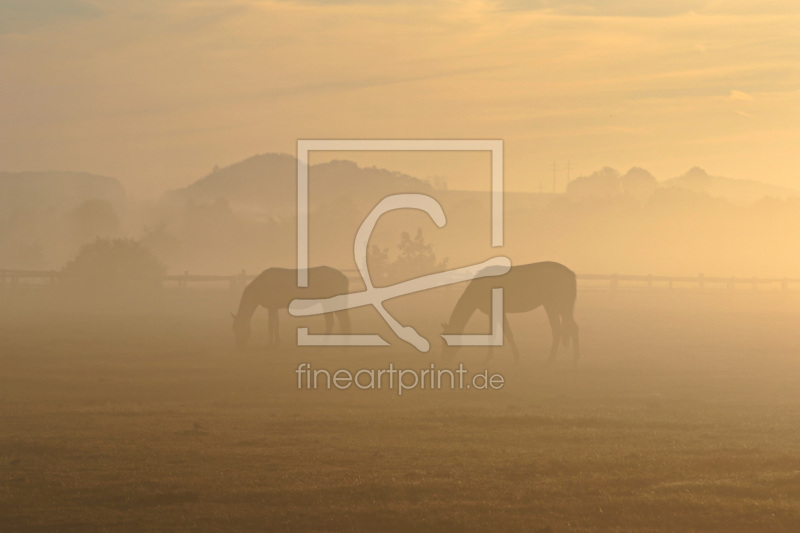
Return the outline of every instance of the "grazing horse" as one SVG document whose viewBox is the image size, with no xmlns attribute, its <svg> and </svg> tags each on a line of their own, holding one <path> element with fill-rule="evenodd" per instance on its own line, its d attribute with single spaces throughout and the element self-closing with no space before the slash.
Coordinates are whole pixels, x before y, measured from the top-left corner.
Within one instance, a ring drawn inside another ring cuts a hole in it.
<svg viewBox="0 0 800 533">
<path fill-rule="evenodd" d="M 279 345 L 278 314 L 280 309 L 286 308 L 293 299 L 315 299 L 328 298 L 348 292 L 348 278 L 341 272 L 328 266 L 321 266 L 308 269 L 308 287 L 302 288 L 297 287 L 297 269 L 269 268 L 260 274 L 244 288 L 237 313 L 233 315 L 233 329 L 235 336 L 236 348 L 240 350 L 245 348 L 250 336 L 250 324 L 252 316 L 260 305 L 268 310 L 269 320 L 268 345 Z M 338 313 L 340 325 L 345 332 L 349 332 L 350 326 L 347 310 Z M 325 314 L 326 332 L 330 333 L 333 328 L 334 319 L 332 314 Z"/>
<path fill-rule="evenodd" d="M 574 362 L 579 359 L 578 326 L 572 316 L 577 293 L 575 273 L 562 264 L 551 262 L 540 262 L 512 267 L 508 273 L 501 276 L 477 278 L 471 281 L 459 299 L 447 324 L 442 324 L 444 332 L 448 334 L 460 334 L 474 312 L 478 310 L 487 315 L 491 314 L 491 288 L 503 287 L 503 330 L 511 345 L 515 360 L 519 360 L 519 353 L 505 314 L 527 312 L 543 305 L 550 323 L 553 337 L 548 365 L 555 359 L 560 340 L 567 347 L 572 340 Z M 487 360 L 492 356 L 491 348 Z M 454 348 L 445 349 L 451 352 Z"/>
</svg>

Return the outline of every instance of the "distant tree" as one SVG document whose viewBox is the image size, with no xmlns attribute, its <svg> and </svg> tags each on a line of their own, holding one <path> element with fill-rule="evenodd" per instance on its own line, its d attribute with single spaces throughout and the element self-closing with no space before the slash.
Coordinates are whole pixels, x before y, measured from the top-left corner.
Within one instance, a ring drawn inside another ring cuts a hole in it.
<svg viewBox="0 0 800 533">
<path fill-rule="evenodd" d="M 174 259 L 178 254 L 181 248 L 181 244 L 178 238 L 168 230 L 167 224 L 161 221 L 152 226 L 145 226 L 141 237 L 138 242 L 146 248 L 154 252 L 158 257 L 168 259 Z"/>
<path fill-rule="evenodd" d="M 398 246 L 399 252 L 391 261 L 388 248 L 382 248 L 376 245 L 371 245 L 367 252 L 367 262 L 372 281 L 378 286 L 382 286 L 445 270 L 449 259 L 438 260 L 433 250 L 433 246 L 425 241 L 422 230 L 420 228 L 413 239 L 408 232 L 402 232 Z"/>
<path fill-rule="evenodd" d="M 86 242 L 97 237 L 108 237 L 118 234 L 120 227 L 120 221 L 111 203 L 106 200 L 96 199 L 92 199 L 84 202 L 67 214 L 69 222 L 72 226 L 75 236 L 82 242 Z"/>
<path fill-rule="evenodd" d="M 428 177 L 425 181 L 429 184 L 429 185 L 435 189 L 444 191 L 448 190 L 448 181 L 446 177 L 438 175 Z"/>
<path fill-rule="evenodd" d="M 413 240 L 407 232 L 403 232 L 398 246 L 400 253 L 391 266 L 390 270 L 392 278 L 411 278 L 446 269 L 448 258 L 438 262 L 432 245 L 425 242 L 422 230 L 419 228 Z"/>
<path fill-rule="evenodd" d="M 637 167 L 632 167 L 621 179 L 621 184 L 623 193 L 639 201 L 644 201 L 650 198 L 658 187 L 658 182 L 647 170 Z"/>
<path fill-rule="evenodd" d="M 383 284 L 389 276 L 391 267 L 389 259 L 388 248 L 384 248 L 382 249 L 375 245 L 371 245 L 368 251 L 367 262 L 371 278 L 374 283 Z"/>
<path fill-rule="evenodd" d="M 162 262 L 148 249 L 135 240 L 120 238 L 116 239 L 99 239 L 82 247 L 74 258 L 65 264 L 61 271 L 63 282 L 72 287 L 94 292 L 117 292 L 121 290 L 138 290 L 158 287 L 160 283 L 159 278 L 165 273 L 166 269 Z"/>
<path fill-rule="evenodd" d="M 620 176 L 617 170 L 609 167 L 605 167 L 595 172 L 589 176 L 580 177 L 570 182 L 567 189 L 567 193 L 571 196 L 581 198 L 606 198 L 618 195 L 621 191 Z"/>
</svg>

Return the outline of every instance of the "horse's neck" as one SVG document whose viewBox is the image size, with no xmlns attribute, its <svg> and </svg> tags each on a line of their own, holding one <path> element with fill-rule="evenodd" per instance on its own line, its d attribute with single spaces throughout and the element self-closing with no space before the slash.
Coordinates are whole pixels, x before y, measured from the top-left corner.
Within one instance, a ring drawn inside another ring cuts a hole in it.
<svg viewBox="0 0 800 533">
<path fill-rule="evenodd" d="M 259 304 L 257 295 L 255 291 L 253 291 L 251 286 L 247 286 L 244 291 L 241 298 L 236 316 L 238 320 L 242 320 L 249 323 Z"/>
<path fill-rule="evenodd" d="M 471 292 L 468 287 L 459 299 L 451 315 L 448 323 L 449 329 L 448 333 L 455 334 L 460 334 L 475 311 L 478 307 L 472 296 Z"/>
</svg>

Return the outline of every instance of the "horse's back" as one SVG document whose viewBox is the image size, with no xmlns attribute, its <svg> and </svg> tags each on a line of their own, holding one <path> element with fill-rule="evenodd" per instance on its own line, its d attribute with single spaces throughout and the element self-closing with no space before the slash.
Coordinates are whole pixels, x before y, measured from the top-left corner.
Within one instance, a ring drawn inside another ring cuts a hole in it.
<svg viewBox="0 0 800 533">
<path fill-rule="evenodd" d="M 265 270 L 251 282 L 252 288 L 257 291 L 260 297 L 261 305 L 268 307 L 287 307 L 290 301 L 296 298 L 327 298 L 348 292 L 348 279 L 342 272 L 334 268 L 326 266 L 308 268 L 308 287 L 303 288 L 297 286 L 297 269 L 293 269 L 278 267 L 272 267 Z"/>
<path fill-rule="evenodd" d="M 555 262 L 548 261 L 512 266 L 508 273 L 501 276 L 480 278 L 473 281 L 471 287 L 475 293 L 475 297 L 481 300 L 480 308 L 488 307 L 490 289 L 496 287 L 503 287 L 504 308 L 508 312 L 522 312 L 530 310 L 542 305 L 554 304 L 559 307 L 565 307 L 574 303 L 576 292 L 576 277 L 574 272 L 562 264 Z"/>
<path fill-rule="evenodd" d="M 557 262 L 547 261 L 514 266 L 511 270 L 508 275 L 525 281 L 535 280 L 546 286 L 551 285 L 559 286 L 562 284 L 569 284 L 576 279 L 575 273 L 570 269 L 564 265 Z"/>
</svg>

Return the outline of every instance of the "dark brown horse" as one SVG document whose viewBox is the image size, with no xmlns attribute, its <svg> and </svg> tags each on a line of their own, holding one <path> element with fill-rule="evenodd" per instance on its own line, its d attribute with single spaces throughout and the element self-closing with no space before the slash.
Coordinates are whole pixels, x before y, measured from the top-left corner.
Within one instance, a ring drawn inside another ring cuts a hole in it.
<svg viewBox="0 0 800 533">
<path fill-rule="evenodd" d="M 331 267 L 321 266 L 308 269 L 308 288 L 297 288 L 297 270 L 281 268 L 270 268 L 264 271 L 244 288 L 237 313 L 233 315 L 233 328 L 237 350 L 245 349 L 250 336 L 250 324 L 252 316 L 259 306 L 266 308 L 269 314 L 268 345 L 279 345 L 278 314 L 280 309 L 286 308 L 293 299 L 316 299 L 327 298 L 348 292 L 348 278 L 341 272 Z M 349 318 L 346 310 L 337 312 L 341 328 L 347 333 L 350 329 Z M 333 330 L 334 318 L 330 313 L 325 315 L 327 334 Z"/>
<path fill-rule="evenodd" d="M 548 365 L 555 359 L 560 340 L 566 346 L 572 341 L 574 362 L 578 361 L 579 355 L 578 326 L 574 319 L 573 314 L 577 291 L 575 274 L 562 264 L 551 262 L 542 262 L 511 267 L 509 272 L 501 276 L 477 278 L 471 281 L 458 301 L 447 324 L 442 324 L 444 332 L 448 334 L 460 334 L 474 312 L 478 310 L 487 315 L 491 314 L 491 288 L 503 287 L 503 333 L 508 338 L 516 361 L 519 357 L 519 353 L 505 314 L 526 312 L 543 306 L 549 319 L 553 337 Z"/>
</svg>

